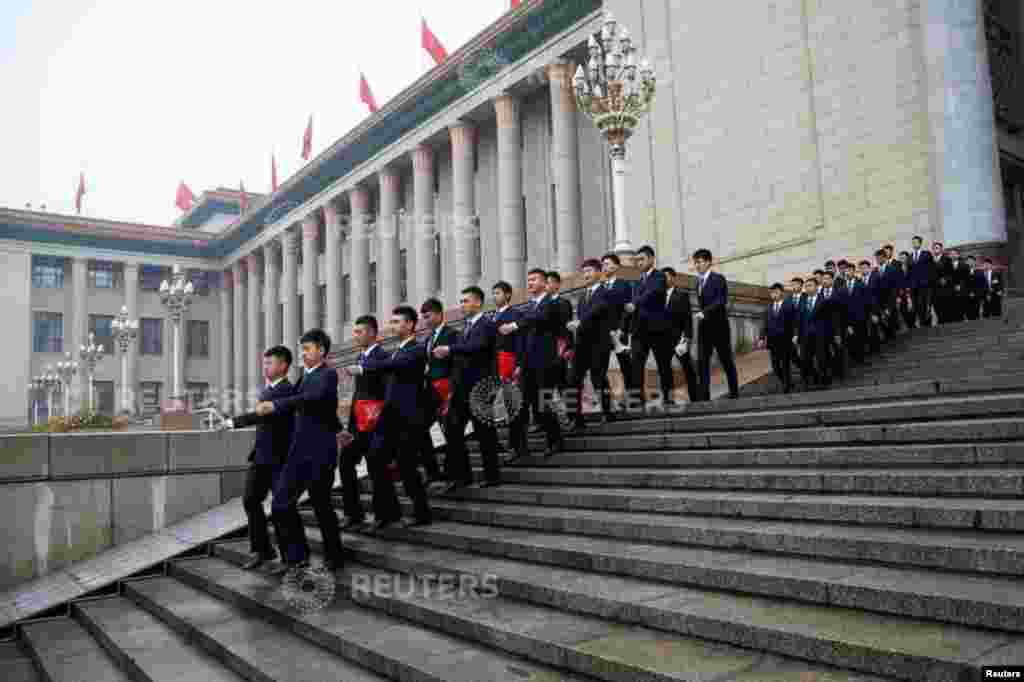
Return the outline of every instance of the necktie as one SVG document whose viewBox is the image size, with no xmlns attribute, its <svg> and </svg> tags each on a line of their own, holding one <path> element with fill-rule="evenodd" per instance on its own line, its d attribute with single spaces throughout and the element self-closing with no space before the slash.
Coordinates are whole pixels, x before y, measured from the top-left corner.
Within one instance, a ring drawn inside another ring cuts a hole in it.
<svg viewBox="0 0 1024 682">
<path fill-rule="evenodd" d="M 778 315 L 780 308 L 780 303 L 775 303 L 774 306 L 774 314 L 777 315 Z"/>
<path fill-rule="evenodd" d="M 698 292 L 698 296 L 701 296 L 705 281 L 705 277 L 702 275 L 699 279 Z"/>
<path fill-rule="evenodd" d="M 665 304 L 666 310 L 670 305 L 670 304 L 672 296 L 672 290 L 670 289 L 666 297 L 666 300 Z"/>
</svg>

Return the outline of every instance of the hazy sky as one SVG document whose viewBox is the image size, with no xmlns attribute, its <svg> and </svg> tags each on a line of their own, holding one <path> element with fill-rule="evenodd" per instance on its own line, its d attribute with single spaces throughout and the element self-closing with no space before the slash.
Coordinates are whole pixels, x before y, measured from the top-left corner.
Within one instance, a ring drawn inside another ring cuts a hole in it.
<svg viewBox="0 0 1024 682">
<path fill-rule="evenodd" d="M 183 178 L 195 193 L 221 185 L 236 188 L 242 179 L 248 191 L 269 192 L 271 151 L 276 152 L 281 183 L 300 167 L 301 139 L 310 113 L 314 119 L 313 157 L 369 115 L 358 97 L 358 72 L 364 70 L 380 107 L 425 72 L 428 62 L 420 45 L 421 12 L 450 54 L 508 9 L 509 0 L 291 0 L 287 3 L 228 0 L 1 0 L 0 5 L 0 82 L 3 86 L 0 205 L 17 208 L 45 203 L 50 211 L 72 213 L 79 171 L 85 171 L 87 191 L 83 204 L 83 215 L 167 225 L 181 213 L 173 206 L 176 186 Z"/>
</svg>

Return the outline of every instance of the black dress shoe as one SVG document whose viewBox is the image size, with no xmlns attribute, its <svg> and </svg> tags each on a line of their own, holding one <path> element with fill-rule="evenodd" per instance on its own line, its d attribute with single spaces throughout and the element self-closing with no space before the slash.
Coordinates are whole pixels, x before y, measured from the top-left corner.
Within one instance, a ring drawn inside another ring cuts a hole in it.
<svg viewBox="0 0 1024 682">
<path fill-rule="evenodd" d="M 340 526 L 341 530 L 350 530 L 365 523 L 365 518 L 352 518 L 348 519 Z"/>
<path fill-rule="evenodd" d="M 410 528 L 426 526 L 432 523 L 432 517 L 419 517 L 405 522 L 404 525 L 406 528 Z"/>
<path fill-rule="evenodd" d="M 323 563 L 324 568 L 328 571 L 334 572 L 339 570 L 343 568 L 344 564 L 343 560 L 339 559 L 325 559 Z"/>
<path fill-rule="evenodd" d="M 241 567 L 245 570 L 252 570 L 257 568 L 266 562 L 272 561 L 276 558 L 276 554 L 255 554 Z"/>
<path fill-rule="evenodd" d="M 496 487 L 501 485 L 501 480 L 494 480 L 492 481 L 485 481 L 480 484 L 480 488 L 485 488 Z"/>
<path fill-rule="evenodd" d="M 564 444 L 561 440 L 548 446 L 544 454 L 545 457 L 550 457 L 561 452 L 564 448 Z"/>
<path fill-rule="evenodd" d="M 732 400 L 736 400 L 740 398 L 738 393 L 731 393 L 728 395 L 728 399 Z"/>
<path fill-rule="evenodd" d="M 396 523 L 400 519 L 382 519 L 375 521 L 373 526 L 375 530 L 381 530 L 386 528 Z"/>
</svg>

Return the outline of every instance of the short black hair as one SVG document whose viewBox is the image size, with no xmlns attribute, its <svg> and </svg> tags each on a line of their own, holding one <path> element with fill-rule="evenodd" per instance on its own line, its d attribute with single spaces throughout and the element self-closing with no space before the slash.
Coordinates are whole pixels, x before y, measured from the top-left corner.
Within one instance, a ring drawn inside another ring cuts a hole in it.
<svg viewBox="0 0 1024 682">
<path fill-rule="evenodd" d="M 868 260 L 864 259 L 866 260 L 861 260 L 859 263 L 860 266 L 866 265 L 870 267 L 871 267 L 872 264 Z"/>
<path fill-rule="evenodd" d="M 821 269 L 815 269 L 812 274 L 816 277 L 825 274 L 825 271 Z"/>
<path fill-rule="evenodd" d="M 712 252 L 708 249 L 702 248 L 696 250 L 691 257 L 695 260 L 703 260 L 712 261 Z"/>
<path fill-rule="evenodd" d="M 982 259 L 984 263 L 989 263 L 989 264 L 993 263 L 993 259 L 989 257 L 986 257 Z"/>
<path fill-rule="evenodd" d="M 263 356 L 277 358 L 281 360 L 290 367 L 293 361 L 293 355 L 289 348 L 282 345 L 277 345 L 269 348 L 264 352 Z"/>
<path fill-rule="evenodd" d="M 824 267 L 826 268 L 831 267 L 829 266 L 835 267 L 836 265 L 835 261 L 831 260 L 829 260 L 824 263 Z"/>
<path fill-rule="evenodd" d="M 316 328 L 307 331 L 300 337 L 300 344 L 311 343 L 319 345 L 325 355 L 330 352 L 331 340 L 328 334 L 322 329 Z"/>
<path fill-rule="evenodd" d="M 886 250 L 890 250 L 894 251 L 895 247 L 891 244 L 884 244 L 882 248 Z"/>
<path fill-rule="evenodd" d="M 875 257 L 882 257 L 886 255 L 886 252 L 883 247 L 882 249 L 878 249 L 875 253 Z"/>
<path fill-rule="evenodd" d="M 667 266 L 660 269 L 666 275 L 670 277 L 674 277 L 678 275 L 675 269 L 669 266 Z"/>
<path fill-rule="evenodd" d="M 791 278 L 790 282 L 792 283 L 794 282 L 798 282 L 802 285 L 804 283 L 804 279 L 798 276 L 796 277 Z"/>
<path fill-rule="evenodd" d="M 644 254 L 652 258 L 655 258 L 655 253 L 654 248 L 648 245 L 644 245 L 638 250 L 638 254 Z"/>
<path fill-rule="evenodd" d="M 412 322 L 414 329 L 417 321 L 418 315 L 413 307 L 406 305 L 400 305 L 393 309 L 392 314 L 403 318 L 408 322 Z"/>
<path fill-rule="evenodd" d="M 975 260 L 976 262 L 976 256 L 974 255 L 968 255 L 967 258 L 967 260 Z"/>
<path fill-rule="evenodd" d="M 805 281 L 805 285 L 807 283 L 812 283 L 816 285 L 816 287 L 819 283 L 817 277 L 810 277 Z"/>
<path fill-rule="evenodd" d="M 366 326 L 372 329 L 374 335 L 377 335 L 379 331 L 379 326 L 377 318 L 372 315 L 363 315 L 355 319 L 354 326 Z"/>
<path fill-rule="evenodd" d="M 621 265 L 621 260 L 617 254 L 610 252 L 602 256 L 601 261 L 608 260 L 612 262 L 617 265 Z"/>
<path fill-rule="evenodd" d="M 547 271 L 541 268 L 533 268 L 528 271 L 527 276 L 538 275 L 543 276 L 546 280 L 547 276 Z"/>
<path fill-rule="evenodd" d="M 846 267 L 850 267 L 851 263 L 845 259 L 840 259 L 837 264 L 839 268 Z"/>
<path fill-rule="evenodd" d="M 601 271 L 603 267 L 601 261 L 597 259 L 592 258 L 584 260 L 581 266 L 581 270 L 588 268 L 591 268 L 598 271 Z"/>
<path fill-rule="evenodd" d="M 784 291 L 784 288 L 782 284 L 778 282 L 772 284 L 770 288 L 771 290 L 775 290 Z"/>
<path fill-rule="evenodd" d="M 923 242 L 923 238 L 921 236 L 917 235 L 916 235 L 912 237 L 912 241 L 919 241 Z"/>
<path fill-rule="evenodd" d="M 560 274 L 556 271 L 553 270 L 546 273 L 546 278 L 553 280 L 561 284 L 561 278 Z"/>
<path fill-rule="evenodd" d="M 943 243 L 939 241 L 936 241 L 932 243 L 933 248 L 935 246 L 943 247 L 944 249 L 944 245 Z"/>
<path fill-rule="evenodd" d="M 511 285 L 506 281 L 502 280 L 497 282 L 493 285 L 492 290 L 500 290 L 508 296 L 511 296 L 513 290 Z"/>
<path fill-rule="evenodd" d="M 420 311 L 422 313 L 443 313 L 443 305 L 439 299 L 431 297 L 425 300 L 421 306 Z"/>
<path fill-rule="evenodd" d="M 471 295 L 477 298 L 480 303 L 483 303 L 485 299 L 483 290 L 479 287 L 474 285 L 464 288 L 461 292 L 461 294 L 466 295 Z"/>
<path fill-rule="evenodd" d="M 832 272 L 828 271 L 823 271 L 819 276 L 822 278 L 827 277 L 825 276 L 834 278 L 834 274 Z"/>
<path fill-rule="evenodd" d="M 898 254 L 901 256 L 907 256 L 908 258 L 910 257 L 910 253 L 906 251 L 902 251 Z"/>
</svg>

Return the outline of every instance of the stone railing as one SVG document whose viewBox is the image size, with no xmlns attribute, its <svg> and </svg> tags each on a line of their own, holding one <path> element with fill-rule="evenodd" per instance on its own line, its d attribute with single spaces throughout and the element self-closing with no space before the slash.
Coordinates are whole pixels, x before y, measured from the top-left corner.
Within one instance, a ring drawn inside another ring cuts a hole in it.
<svg viewBox="0 0 1024 682">
<path fill-rule="evenodd" d="M 140 537 L 242 495 L 246 468 L 255 433 L 254 429 L 222 432 L 198 431 L 157 432 L 147 431 L 59 434 L 24 434 L 0 436 L 0 513 L 7 521 L 2 535 L 5 552 L 0 560 L 0 588 L 8 587 L 90 557 L 103 550 Z"/>
</svg>

